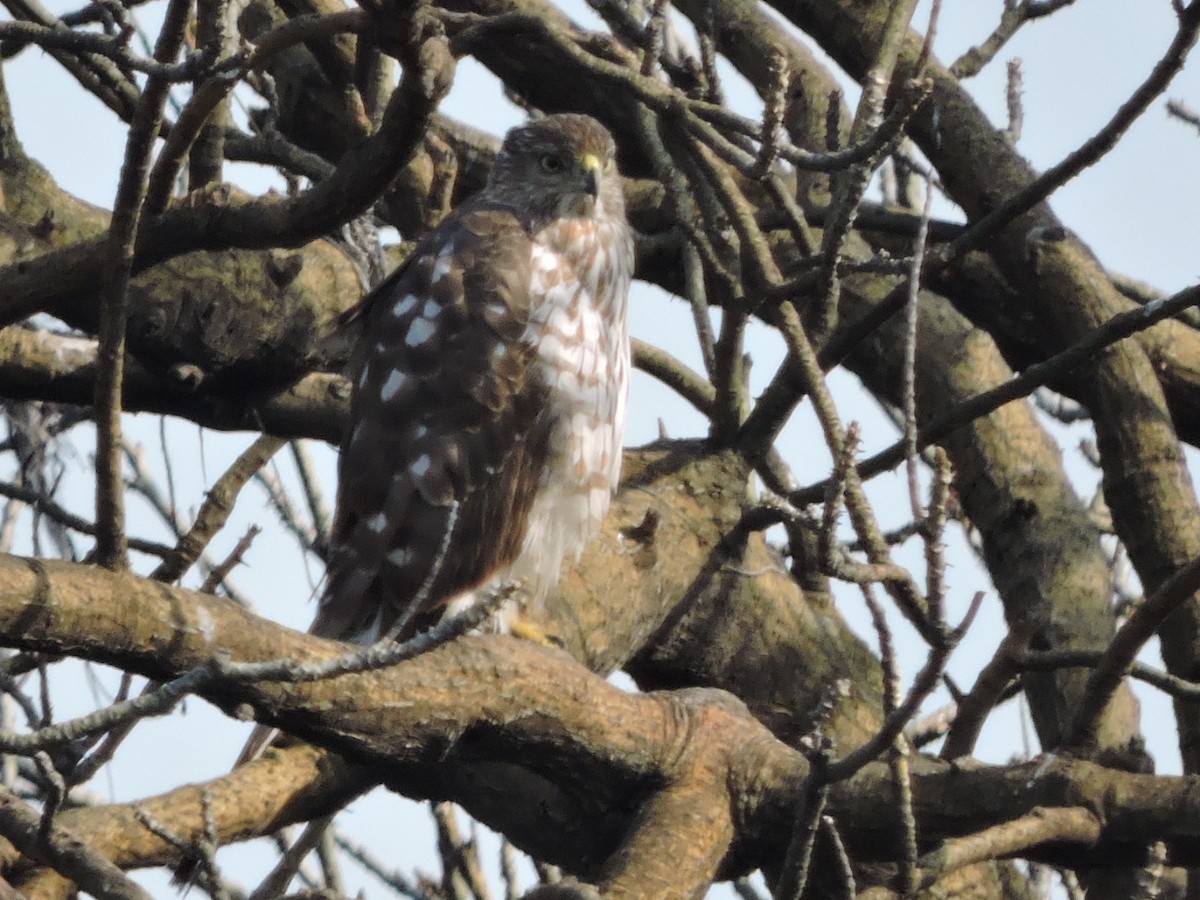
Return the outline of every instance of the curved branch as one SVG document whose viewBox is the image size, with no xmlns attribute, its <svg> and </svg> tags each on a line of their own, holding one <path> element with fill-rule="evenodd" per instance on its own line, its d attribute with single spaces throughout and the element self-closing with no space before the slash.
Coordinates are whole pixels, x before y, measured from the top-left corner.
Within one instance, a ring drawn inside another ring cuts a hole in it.
<svg viewBox="0 0 1200 900">
<path fill-rule="evenodd" d="M 41 816 L 6 788 L 0 788 L 0 832 L 16 846 L 36 859 L 44 859 L 59 872 L 69 877 L 82 889 L 101 900 L 151 900 L 150 895 L 134 882 L 128 879 L 116 865 L 60 824 L 52 823 L 46 828 Z"/>
<path fill-rule="evenodd" d="M 295 247 L 325 233 L 358 214 L 376 199 L 419 145 L 436 105 L 448 90 L 454 66 L 443 38 L 424 38 L 416 24 L 418 45 L 411 48 L 400 86 L 393 92 L 378 131 L 362 144 L 350 150 L 330 177 L 294 198 L 238 202 L 212 196 L 204 206 L 171 209 L 146 223 L 139 236 L 133 267 L 136 272 L 169 257 L 197 249 Z M 97 281 L 105 261 L 104 238 L 91 238 L 0 269 L 0 282 L 6 285 L 5 297 L 0 302 L 0 322 L 12 323 L 44 308 L 53 296 L 86 293 Z"/>
<path fill-rule="evenodd" d="M 558 652 L 507 637 L 468 637 L 387 669 L 314 683 L 212 684 L 203 695 L 226 710 L 252 704 L 258 717 L 370 764 L 370 774 L 305 747 L 278 753 L 206 785 L 189 786 L 141 804 L 77 811 L 64 820 L 99 848 L 113 848 L 129 830 L 138 831 L 137 850 L 125 850 L 120 865 L 156 864 L 180 852 L 150 840 L 135 808 L 159 803 L 188 814 L 176 820 L 183 839 L 203 832 L 202 792 L 223 840 L 234 840 L 327 812 L 378 778 L 409 796 L 453 799 L 539 857 L 564 863 L 614 896 L 646 896 L 631 884 L 654 884 L 654 897 L 686 897 L 715 873 L 730 874 L 783 858 L 794 802 L 809 770 L 802 756 L 776 740 L 725 693 L 694 689 L 661 694 L 624 694 Z M 232 602 L 90 567 L 0 557 L 0 641 L 28 649 L 64 653 L 120 665 L 160 679 L 206 665 L 217 653 L 252 662 L 284 657 L 313 661 L 337 657 L 343 646 L 258 620 Z M 1127 774 L 1076 760 L 1052 758 L 1014 767 L 965 767 L 914 759 L 914 810 L 923 837 L 934 842 L 1029 817 L 1040 806 L 1085 807 L 1102 823 L 1096 854 L 1081 845 L 1063 846 L 1052 831 L 1024 845 L 1024 855 L 1072 864 L 1121 865 L 1142 855 L 1145 833 L 1160 835 L 1178 865 L 1200 859 L 1200 814 L 1190 802 L 1198 779 Z M 890 774 L 885 764 L 873 764 L 830 790 L 830 804 L 853 855 L 864 860 L 891 857 Z M 224 801 L 234 793 L 264 798 L 261 805 Z M 693 841 L 686 852 L 677 853 L 685 836 Z M 120 608 L 121 617 L 95 614 Z"/>
<path fill-rule="evenodd" d="M 128 411 L 176 415 L 217 430 L 265 432 L 284 437 L 308 437 L 339 443 L 348 413 L 349 384 L 342 376 L 322 373 L 308 375 L 286 389 L 267 391 L 258 396 L 231 387 L 199 392 L 182 382 L 172 382 L 130 359 L 126 366 L 123 403 Z M 0 329 L 0 394 L 13 399 L 33 399 L 81 405 L 90 403 L 96 376 L 96 343 L 88 339 L 63 336 L 16 327 Z"/>
</svg>

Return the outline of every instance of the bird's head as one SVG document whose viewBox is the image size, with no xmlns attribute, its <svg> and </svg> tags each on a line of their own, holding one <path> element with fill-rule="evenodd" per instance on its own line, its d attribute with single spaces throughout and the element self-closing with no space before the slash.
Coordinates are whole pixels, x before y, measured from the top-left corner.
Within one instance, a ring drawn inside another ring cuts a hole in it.
<svg viewBox="0 0 1200 900">
<path fill-rule="evenodd" d="M 585 115 L 562 114 L 545 117 L 512 129 L 506 137 L 489 179 L 489 190 L 496 199 L 516 202 L 547 218 L 588 218 L 623 212 L 622 188 L 615 161 L 615 144 L 609 132 L 596 120 Z"/>
</svg>

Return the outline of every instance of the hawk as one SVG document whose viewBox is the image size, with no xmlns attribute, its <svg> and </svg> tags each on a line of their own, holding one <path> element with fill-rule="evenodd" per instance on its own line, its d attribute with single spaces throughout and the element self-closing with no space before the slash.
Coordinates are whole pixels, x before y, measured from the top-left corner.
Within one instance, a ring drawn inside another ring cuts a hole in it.
<svg viewBox="0 0 1200 900">
<path fill-rule="evenodd" d="M 352 368 L 351 422 L 340 456 L 338 496 L 326 583 L 311 633 L 366 644 L 388 635 L 402 639 L 433 623 L 445 612 L 468 608 L 482 592 L 519 580 L 535 605 L 555 586 L 564 557 L 578 553 L 598 529 L 618 481 L 630 364 L 626 307 L 634 257 L 612 137 L 600 123 L 583 115 L 552 115 L 509 131 L 482 192 L 453 211 L 365 301 L 365 324 Z"/>
<path fill-rule="evenodd" d="M 506 136 L 484 191 L 454 210 L 366 300 L 364 328 L 352 368 L 351 422 L 340 456 L 338 497 L 325 588 L 311 633 L 366 644 L 388 635 L 401 639 L 474 602 L 481 592 L 519 581 L 535 605 L 555 586 L 564 558 L 578 554 L 600 526 L 618 481 L 630 366 L 626 308 L 635 257 L 611 135 L 598 121 L 583 115 L 551 115 L 513 129 Z"/>
<path fill-rule="evenodd" d="M 537 604 L 555 587 L 564 558 L 578 554 L 598 530 L 618 482 L 630 367 L 626 301 L 634 264 L 634 249 L 610 132 L 588 115 L 549 115 L 508 132 L 483 191 L 451 212 L 360 307 L 364 323 L 350 369 L 352 388 L 350 424 L 340 453 L 338 494 L 324 591 L 310 633 L 357 643 L 372 643 L 386 636 L 401 640 L 433 624 L 446 612 L 467 609 L 487 592 L 519 581 L 527 601 Z M 255 757 L 270 739 L 270 729 L 259 728 L 238 762 Z"/>
</svg>

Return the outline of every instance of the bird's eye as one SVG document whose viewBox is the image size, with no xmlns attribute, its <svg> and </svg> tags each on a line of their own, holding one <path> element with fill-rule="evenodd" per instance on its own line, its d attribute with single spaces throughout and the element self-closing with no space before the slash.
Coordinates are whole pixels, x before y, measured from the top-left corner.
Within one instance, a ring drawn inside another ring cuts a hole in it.
<svg viewBox="0 0 1200 900">
<path fill-rule="evenodd" d="M 551 154 L 544 154 L 539 159 L 539 164 L 542 171 L 550 174 L 560 173 L 564 167 L 564 163 L 558 156 Z"/>
</svg>

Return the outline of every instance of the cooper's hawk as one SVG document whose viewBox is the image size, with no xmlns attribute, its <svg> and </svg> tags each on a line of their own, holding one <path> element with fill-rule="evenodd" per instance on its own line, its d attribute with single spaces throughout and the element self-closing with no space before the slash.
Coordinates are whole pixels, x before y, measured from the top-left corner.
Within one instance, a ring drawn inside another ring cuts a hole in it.
<svg viewBox="0 0 1200 900">
<path fill-rule="evenodd" d="M 357 642 L 370 642 L 393 631 L 402 639 L 453 608 L 471 604 L 476 591 L 520 579 L 535 602 L 555 586 L 564 557 L 577 553 L 598 529 L 618 480 L 630 362 L 626 309 L 634 252 L 611 135 L 595 119 L 579 115 L 553 115 L 513 129 L 506 137 L 485 190 L 453 212 L 367 300 L 366 321 L 354 368 L 351 426 L 341 451 L 338 495 L 326 589 L 311 632 Z"/>
<path fill-rule="evenodd" d="M 507 135 L 484 191 L 451 213 L 366 301 L 366 321 L 352 373 L 351 426 L 341 450 L 338 497 L 325 590 L 311 632 L 365 644 L 393 632 L 400 640 L 436 620 L 445 609 L 469 606 L 478 591 L 520 579 L 534 603 L 554 588 L 564 556 L 577 553 L 598 529 L 618 480 L 630 362 L 626 309 L 634 252 L 611 135 L 596 120 L 580 115 L 553 115 L 516 128 Z"/>
<path fill-rule="evenodd" d="M 351 423 L 340 454 L 338 497 L 324 594 L 310 633 L 366 644 L 390 634 L 400 640 L 435 622 L 447 608 L 465 609 L 481 592 L 520 580 L 525 596 L 538 603 L 555 586 L 564 557 L 578 553 L 598 529 L 618 481 L 630 362 L 626 307 L 634 257 L 612 137 L 600 123 L 583 115 L 551 115 L 509 131 L 482 192 L 453 211 L 363 303 L 365 321 L 352 367 Z M 243 751 L 242 761 L 258 754 L 271 733 L 261 728 Z"/>
</svg>

